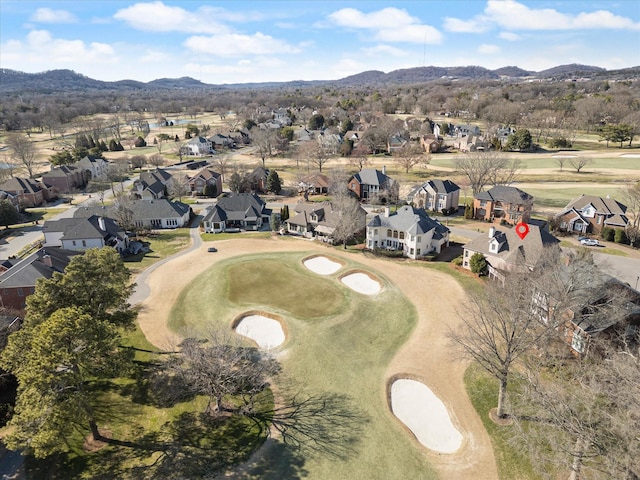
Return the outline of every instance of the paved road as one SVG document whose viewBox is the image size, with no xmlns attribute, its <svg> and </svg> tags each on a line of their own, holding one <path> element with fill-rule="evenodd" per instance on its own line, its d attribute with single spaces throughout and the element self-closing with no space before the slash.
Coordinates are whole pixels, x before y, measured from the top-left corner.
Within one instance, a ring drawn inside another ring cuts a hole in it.
<svg viewBox="0 0 640 480">
<path fill-rule="evenodd" d="M 191 245 L 186 249 L 176 253 L 155 263 L 146 269 L 135 278 L 136 285 L 132 294 L 129 299 L 130 305 L 137 305 L 146 299 L 150 293 L 150 289 L 147 283 L 146 284 L 148 275 L 161 265 L 162 265 L 180 256 L 187 254 L 200 247 L 202 243 L 199 230 L 200 223 L 203 217 L 198 214 L 193 220 L 190 226 L 190 231 Z"/>
</svg>

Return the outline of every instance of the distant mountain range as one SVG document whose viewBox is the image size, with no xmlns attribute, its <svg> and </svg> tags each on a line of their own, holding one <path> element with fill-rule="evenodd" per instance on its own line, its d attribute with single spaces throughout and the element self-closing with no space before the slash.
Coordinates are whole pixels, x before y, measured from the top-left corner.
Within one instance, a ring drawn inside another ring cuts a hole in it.
<svg viewBox="0 0 640 480">
<path fill-rule="evenodd" d="M 478 66 L 452 67 L 442 67 L 428 66 L 397 70 L 386 73 L 374 70 L 364 72 L 333 81 L 305 81 L 228 84 L 206 84 L 190 77 L 156 79 L 147 83 L 131 80 L 125 80 L 110 82 L 96 80 L 70 70 L 54 70 L 38 73 L 28 73 L 7 69 L 0 69 L 0 93 L 12 93 L 31 92 L 48 93 L 99 90 L 119 91 L 132 90 L 208 89 L 267 88 L 287 87 L 294 88 L 324 85 L 349 86 L 368 85 L 393 85 L 426 83 L 444 79 L 472 80 L 511 79 L 515 81 L 529 79 L 539 79 L 562 80 L 573 78 L 615 79 L 640 78 L 640 66 L 617 70 L 607 70 L 600 67 L 576 64 L 556 66 L 539 72 L 527 71 L 515 66 L 508 66 L 493 70 Z"/>
</svg>

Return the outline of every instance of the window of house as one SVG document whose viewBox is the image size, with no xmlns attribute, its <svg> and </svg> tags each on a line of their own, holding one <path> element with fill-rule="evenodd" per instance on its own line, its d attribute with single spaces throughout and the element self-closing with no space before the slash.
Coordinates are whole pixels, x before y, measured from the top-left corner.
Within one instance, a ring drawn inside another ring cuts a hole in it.
<svg viewBox="0 0 640 480">
<path fill-rule="evenodd" d="M 24 292 L 22 288 L 17 288 L 17 295 L 21 297 L 24 296 Z"/>
<path fill-rule="evenodd" d="M 403 240 L 405 237 L 405 232 L 399 232 L 399 239 Z"/>
<path fill-rule="evenodd" d="M 471 253 L 467 250 L 465 250 L 464 253 L 464 257 L 467 258 L 469 257 L 469 253 Z"/>
<path fill-rule="evenodd" d="M 598 216 L 597 219 L 597 224 L 601 224 L 602 218 L 602 216 Z"/>
<path fill-rule="evenodd" d="M 417 255 L 421 255 L 421 250 L 419 247 L 417 250 Z"/>
<path fill-rule="evenodd" d="M 398 238 L 398 231 L 395 231 L 394 229 L 393 234 L 393 238 Z"/>
<path fill-rule="evenodd" d="M 421 242 L 421 236 L 417 236 L 416 238 L 416 242 L 419 243 Z"/>
<path fill-rule="evenodd" d="M 392 237 L 392 231 L 391 229 L 387 229 L 387 237 Z"/>
<path fill-rule="evenodd" d="M 354 183 L 351 184 L 351 189 L 354 189 L 355 191 L 356 185 L 355 183 Z"/>
<path fill-rule="evenodd" d="M 571 345 L 573 349 L 579 353 L 584 353 L 585 347 L 585 338 L 583 332 L 577 329 L 573 333 L 572 337 L 572 341 Z"/>
<path fill-rule="evenodd" d="M 84 247 L 88 246 L 86 244 L 86 241 L 84 240 L 82 240 L 82 246 Z"/>
<path fill-rule="evenodd" d="M 378 234 L 378 229 L 374 229 L 373 232 L 376 237 Z"/>
<path fill-rule="evenodd" d="M 410 255 L 413 255 L 414 253 L 414 248 L 410 248 Z"/>
</svg>

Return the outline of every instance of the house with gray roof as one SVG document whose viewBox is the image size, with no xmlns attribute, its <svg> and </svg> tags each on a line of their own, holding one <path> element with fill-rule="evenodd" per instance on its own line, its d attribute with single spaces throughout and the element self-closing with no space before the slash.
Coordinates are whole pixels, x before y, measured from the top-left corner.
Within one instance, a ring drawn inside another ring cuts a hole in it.
<svg viewBox="0 0 640 480">
<path fill-rule="evenodd" d="M 42 175 L 42 182 L 49 187 L 54 187 L 58 192 L 65 193 L 69 193 L 74 192 L 85 187 L 87 182 L 87 178 L 84 174 L 84 170 L 72 165 L 63 165 L 58 167 L 53 168 L 48 172 Z"/>
<path fill-rule="evenodd" d="M 505 227 L 490 227 L 488 234 L 479 236 L 464 245 L 463 258 L 463 267 L 471 271 L 470 259 L 476 253 L 482 254 L 488 263 L 490 277 L 502 279 L 502 271 L 514 271 L 520 269 L 534 269 L 541 257 L 545 248 L 559 245 L 559 240 L 542 227 L 536 224 L 527 224 L 529 231 L 524 238 L 520 238 L 516 232 L 515 228 Z"/>
<path fill-rule="evenodd" d="M 474 219 L 514 225 L 520 222 L 529 222 L 533 203 L 533 197 L 527 193 L 515 187 L 501 185 L 493 187 L 489 190 L 484 192 L 480 192 L 474 196 Z"/>
<path fill-rule="evenodd" d="M 109 162 L 104 159 L 96 157 L 90 156 L 85 156 L 80 160 L 75 163 L 74 166 L 82 171 L 89 172 L 89 175 L 85 175 L 85 177 L 90 179 L 100 177 L 106 175 L 109 167 Z"/>
<path fill-rule="evenodd" d="M 326 241 L 331 242 L 333 233 L 339 226 L 343 216 L 338 208 L 330 202 L 323 202 L 319 203 L 309 202 L 300 202 L 294 207 L 295 214 L 285 221 L 286 229 L 289 234 L 301 236 L 308 238 L 316 238 Z M 352 231 L 359 232 L 365 229 L 366 223 L 366 211 L 358 205 L 357 213 L 353 215 L 349 215 L 348 221 L 355 222 Z"/>
<path fill-rule="evenodd" d="M 190 206 L 181 202 L 173 201 L 166 199 L 161 199 L 157 200 L 131 200 L 130 205 L 133 225 L 138 228 L 155 229 L 172 229 L 188 226 L 192 215 L 192 210 Z M 99 216 L 115 218 L 111 206 L 94 206 L 92 207 L 79 207 L 74 213 L 74 218 L 88 218 L 92 216 Z"/>
<path fill-rule="evenodd" d="M 366 168 L 351 176 L 347 183 L 347 187 L 358 199 L 366 201 L 371 199 L 375 200 L 384 199 L 388 200 L 395 196 L 397 199 L 398 184 L 390 177 L 386 175 L 386 167 L 383 167 L 382 171 L 371 168 Z"/>
<path fill-rule="evenodd" d="M 17 196 L 20 204 L 25 207 L 33 207 L 42 205 L 46 201 L 56 198 L 56 191 L 54 187 L 48 187 L 42 183 L 29 178 L 11 177 L 0 184 L 0 190 Z"/>
<path fill-rule="evenodd" d="M 214 189 L 212 197 L 216 197 L 223 192 L 222 181 L 222 175 L 209 168 L 204 168 L 193 176 L 185 178 L 185 182 L 192 196 L 201 195 L 205 195 L 206 191 L 208 185 L 213 187 Z"/>
<path fill-rule="evenodd" d="M 376 215 L 366 226 L 366 245 L 369 250 L 383 249 L 390 250 L 401 250 L 404 256 L 414 259 L 419 259 L 430 253 L 440 253 L 442 248 L 449 245 L 449 229 L 438 221 L 430 217 L 424 209 L 405 205 L 391 215 L 386 207 L 383 215 Z"/>
<path fill-rule="evenodd" d="M 266 203 L 255 194 L 251 193 L 236 193 L 223 196 L 218 199 L 217 204 L 211 207 L 207 208 L 203 221 L 203 228 L 206 233 L 237 232 L 241 230 L 260 230 L 265 225 L 269 226 L 269 219 L 271 214 L 271 210 L 266 208 Z"/>
<path fill-rule="evenodd" d="M 72 257 L 80 252 L 66 250 L 54 247 L 44 247 L 36 252 L 22 259 L 0 274 L 0 303 L 3 307 L 18 310 L 24 309 L 26 304 L 26 298 L 33 293 L 38 279 L 43 278 L 51 278 L 55 272 L 63 272 Z"/>
<path fill-rule="evenodd" d="M 135 180 L 132 189 L 134 196 L 139 199 L 146 200 L 160 199 L 165 197 L 167 192 L 167 187 L 173 180 L 172 176 L 168 171 L 158 168 L 156 170 L 148 172 L 144 172 L 140 174 L 139 179 Z"/>
<path fill-rule="evenodd" d="M 600 233 L 604 227 L 619 228 L 626 228 L 629 224 L 629 220 L 626 214 L 627 207 L 621 203 L 611 198 L 607 197 L 603 198 L 592 195 L 582 195 L 573 199 L 569 203 L 555 218 L 560 230 L 582 234 L 591 233 Z"/>
<path fill-rule="evenodd" d="M 216 152 L 213 149 L 212 142 L 208 139 L 202 136 L 198 136 L 187 141 L 180 147 L 180 151 L 182 155 L 193 156 L 200 156 L 211 155 Z"/>
<path fill-rule="evenodd" d="M 118 226 L 115 220 L 103 216 L 93 215 L 87 218 L 67 218 L 46 221 L 43 227 L 45 241 L 44 246 L 57 246 L 67 250 L 82 251 L 92 248 L 112 247 L 121 253 L 127 250 L 129 243 L 129 239 L 125 231 Z"/>
<path fill-rule="evenodd" d="M 449 180 L 432 179 L 424 183 L 412 192 L 411 198 L 407 200 L 418 208 L 423 208 L 426 210 L 441 212 L 444 210 L 458 209 L 459 204 L 460 186 Z"/>
</svg>

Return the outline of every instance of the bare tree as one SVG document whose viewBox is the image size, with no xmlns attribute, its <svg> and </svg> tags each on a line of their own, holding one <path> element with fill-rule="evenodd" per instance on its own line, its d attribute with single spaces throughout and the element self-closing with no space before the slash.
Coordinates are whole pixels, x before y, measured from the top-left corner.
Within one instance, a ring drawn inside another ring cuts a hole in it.
<svg viewBox="0 0 640 480">
<path fill-rule="evenodd" d="M 141 170 L 146 165 L 147 161 L 147 157 L 144 155 L 135 155 L 130 158 L 131 165 L 133 169 L 139 168 Z"/>
<path fill-rule="evenodd" d="M 33 178 L 36 159 L 37 150 L 34 143 L 25 136 L 17 133 L 7 134 L 6 143 L 11 150 L 11 157 L 14 162 L 25 167 L 30 178 Z"/>
<path fill-rule="evenodd" d="M 633 246 L 640 238 L 640 181 L 627 187 L 626 188 L 623 193 L 623 200 L 627 207 L 627 216 L 629 216 L 631 220 L 631 224 L 626 228 L 627 237 Z"/>
<path fill-rule="evenodd" d="M 225 174 L 228 166 L 231 159 L 230 155 L 224 154 L 219 154 L 215 156 L 214 162 L 217 166 L 219 170 L 221 176 L 221 180 L 224 184 Z"/>
<path fill-rule="evenodd" d="M 427 165 L 430 160 L 430 155 L 425 153 L 423 148 L 416 144 L 406 143 L 400 151 L 394 153 L 393 158 L 396 163 L 404 169 L 407 174 L 415 165 L 422 164 Z"/>
<path fill-rule="evenodd" d="M 478 194 L 487 184 L 496 185 L 505 185 L 511 183 L 519 173 L 520 167 L 519 161 L 511 159 L 500 152 L 492 151 L 477 151 L 475 152 L 470 152 L 463 156 L 457 157 L 453 160 L 453 164 L 456 169 L 467 177 L 472 190 L 473 195 Z"/>
<path fill-rule="evenodd" d="M 164 166 L 166 162 L 165 158 L 160 154 L 159 153 L 157 154 L 153 154 L 149 156 L 147 160 L 149 164 L 157 168 L 160 167 Z"/>
<path fill-rule="evenodd" d="M 306 157 L 309 161 L 317 166 L 321 173 L 324 165 L 332 158 L 327 149 L 322 146 L 319 142 L 311 140 L 300 145 L 299 150 L 299 154 L 304 158 Z"/>
<path fill-rule="evenodd" d="M 251 131 L 251 139 L 252 143 L 255 147 L 257 152 L 261 159 L 263 168 L 265 167 L 265 158 L 272 156 L 273 149 L 275 145 L 277 132 L 273 129 L 267 128 L 261 128 L 256 126 Z"/>
<path fill-rule="evenodd" d="M 576 171 L 576 173 L 580 173 L 580 172 L 583 168 L 591 163 L 592 163 L 592 159 L 582 156 L 577 156 L 569 159 L 569 163 Z"/>
<path fill-rule="evenodd" d="M 562 170 L 563 172 L 563 166 L 567 159 L 566 156 L 562 155 L 558 155 L 554 160 L 554 161 L 559 167 L 561 172 Z"/>
<path fill-rule="evenodd" d="M 525 374 L 522 391 L 513 400 L 524 415 L 515 416 L 519 433 L 528 447 L 536 469 L 548 478 L 557 478 L 564 473 L 571 480 L 586 478 L 601 480 L 614 478 L 623 479 L 637 479 L 640 474 L 640 460 L 636 454 L 640 449 L 640 437 L 636 434 L 640 429 L 640 360 L 636 352 L 628 350 L 616 351 L 608 342 L 601 342 L 598 346 L 598 353 L 580 359 L 545 355 L 530 356 Z"/>
<path fill-rule="evenodd" d="M 190 188 L 186 180 L 186 176 L 183 181 L 175 177 L 168 182 L 166 186 L 168 195 L 173 199 L 178 198 L 179 201 L 182 201 L 182 197 L 189 195 L 191 192 Z"/>
<path fill-rule="evenodd" d="M 113 205 L 112 206 L 110 212 L 113 217 L 117 222 L 120 227 L 126 230 L 135 231 L 136 229 L 134 218 L 133 204 L 131 197 L 125 192 L 118 192 L 115 196 Z"/>
<path fill-rule="evenodd" d="M 354 156 L 350 156 L 348 157 L 348 161 L 350 166 L 357 167 L 360 172 L 363 168 L 365 168 L 370 163 L 368 157 L 365 155 L 358 155 Z"/>
<path fill-rule="evenodd" d="M 342 243 L 345 249 L 348 241 L 364 230 L 366 226 L 366 212 L 361 206 L 359 202 L 351 193 L 348 189 L 346 180 L 344 175 L 334 175 L 330 182 L 331 203 L 332 211 L 338 216 L 338 220 L 334 230 L 331 236 L 334 242 L 338 243 Z"/>
<path fill-rule="evenodd" d="M 91 178 L 87 186 L 87 191 L 91 193 L 96 193 L 101 204 L 104 205 L 104 201 L 105 191 L 112 187 L 112 182 L 107 174 L 102 175 Z"/>
</svg>

